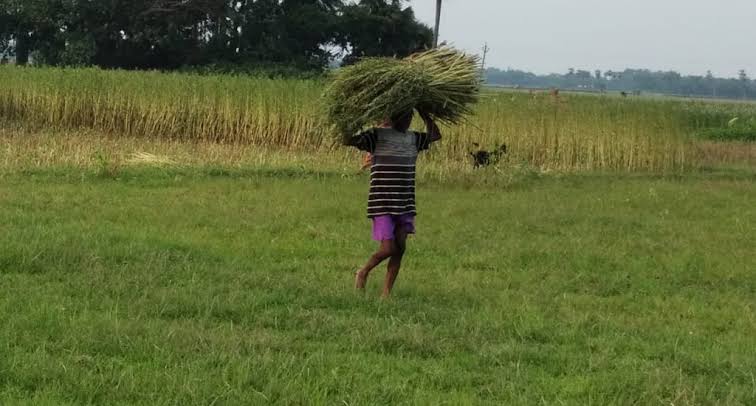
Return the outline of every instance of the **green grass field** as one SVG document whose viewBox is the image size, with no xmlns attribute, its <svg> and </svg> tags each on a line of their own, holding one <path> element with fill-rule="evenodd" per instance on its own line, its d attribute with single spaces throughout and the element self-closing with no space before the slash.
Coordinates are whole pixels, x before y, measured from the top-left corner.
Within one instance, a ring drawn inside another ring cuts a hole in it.
<svg viewBox="0 0 756 406">
<path fill-rule="evenodd" d="M 426 174 L 420 180 L 418 229 L 391 301 L 378 300 L 381 272 L 376 272 L 365 297 L 352 292 L 352 273 L 373 249 L 364 210 L 368 178 L 348 171 L 316 170 L 309 167 L 164 168 L 126 167 L 112 173 L 94 168 L 30 166 L 0 172 L 0 404 L 56 405 L 77 404 L 213 405 L 228 404 L 441 404 L 652 405 L 756 405 L 756 175 L 752 170 L 700 172 L 679 176 L 629 175 L 539 175 L 515 172 L 505 181 L 491 169 L 469 178 L 438 180 Z"/>
<path fill-rule="evenodd" d="M 756 405 L 756 228 L 756 104 L 495 92 L 487 93 L 468 124 L 444 129 L 445 138 L 420 162 L 418 235 L 412 240 L 392 299 L 378 300 L 383 271 L 376 271 L 364 296 L 353 291 L 353 273 L 375 248 L 365 214 L 368 175 L 356 171 L 360 155 L 333 146 L 333 134 L 322 123 L 320 100 L 323 82 L 115 71 L 0 67 L 0 202 L 0 405 L 196 405 L 298 404 L 333 405 Z M 473 171 L 469 153 L 475 141 L 485 149 L 507 142 L 509 153 L 494 167 Z"/>
</svg>

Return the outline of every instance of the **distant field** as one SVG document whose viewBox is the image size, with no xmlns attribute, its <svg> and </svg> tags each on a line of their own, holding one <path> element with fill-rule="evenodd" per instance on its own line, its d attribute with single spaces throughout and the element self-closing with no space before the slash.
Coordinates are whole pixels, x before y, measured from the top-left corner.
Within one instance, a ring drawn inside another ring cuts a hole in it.
<svg viewBox="0 0 756 406">
<path fill-rule="evenodd" d="M 327 150 L 333 147 L 335 135 L 323 124 L 319 96 L 323 89 L 323 82 L 300 80 L 274 80 L 235 76 L 205 76 L 96 70 L 32 69 L 6 66 L 0 68 L 0 118 L 34 128 L 54 127 L 71 130 L 88 130 L 120 137 L 139 137 L 148 139 L 223 142 L 291 149 L 310 149 Z M 510 149 L 505 164 L 527 165 L 540 170 L 578 171 L 595 170 L 672 172 L 702 166 L 694 144 L 698 138 L 748 141 L 756 126 L 756 105 L 607 97 L 566 94 L 556 98 L 546 94 L 531 95 L 519 92 L 488 92 L 468 124 L 445 130 L 446 140 L 433 153 L 433 159 L 448 162 L 464 160 L 475 141 L 487 149 L 506 142 Z"/>
<path fill-rule="evenodd" d="M 679 94 L 670 94 L 642 91 L 638 94 L 628 90 L 626 97 L 632 98 L 636 97 L 657 98 L 673 100 L 678 100 L 699 101 L 744 104 L 756 104 L 756 100 L 750 99 L 743 99 L 725 98 L 713 96 L 704 96 L 698 95 L 694 96 Z M 487 83 L 485 87 L 491 90 L 524 92 L 526 93 L 537 92 L 550 92 L 555 88 L 535 87 L 530 88 L 526 87 L 517 87 L 509 85 L 500 85 Z M 599 96 L 606 95 L 616 97 L 622 97 L 622 91 L 618 90 L 608 90 L 603 92 L 595 89 L 559 89 L 560 93 L 571 94 L 592 95 Z"/>
<path fill-rule="evenodd" d="M 363 216 L 366 176 L 302 168 L 174 169 L 124 168 L 115 177 L 96 171 L 53 167 L 6 174 L 0 178 L 0 364 L 0 404 L 58 405 L 75 404 L 566 404 L 753 405 L 756 401 L 756 283 L 754 249 L 756 178 L 750 171 L 680 177 L 618 176 L 521 177 L 505 184 L 421 180 L 419 234 L 411 240 L 408 257 L 392 301 L 377 301 L 379 271 L 365 298 L 351 292 L 352 273 L 373 248 Z"/>
</svg>

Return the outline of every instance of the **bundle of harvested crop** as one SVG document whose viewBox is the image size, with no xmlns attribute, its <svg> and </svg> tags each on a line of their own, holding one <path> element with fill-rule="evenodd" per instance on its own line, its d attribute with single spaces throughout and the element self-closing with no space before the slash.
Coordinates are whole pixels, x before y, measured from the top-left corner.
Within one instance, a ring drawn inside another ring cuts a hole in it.
<svg viewBox="0 0 756 406">
<path fill-rule="evenodd" d="M 391 58 L 367 58 L 354 65 L 340 69 L 334 77 L 325 94 L 328 119 L 340 135 L 350 135 L 363 128 L 383 121 L 388 117 L 413 109 L 426 113 L 438 121 L 456 125 L 472 112 L 471 107 L 478 100 L 481 82 L 478 57 L 464 54 L 451 48 L 443 47 L 416 54 L 402 60 Z"/>
</svg>

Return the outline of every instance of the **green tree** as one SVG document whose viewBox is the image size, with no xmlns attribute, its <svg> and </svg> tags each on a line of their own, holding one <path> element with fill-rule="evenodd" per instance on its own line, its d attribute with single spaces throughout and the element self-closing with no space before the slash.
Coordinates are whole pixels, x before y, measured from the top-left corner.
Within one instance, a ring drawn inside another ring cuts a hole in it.
<svg viewBox="0 0 756 406">
<path fill-rule="evenodd" d="M 332 56 L 325 48 L 338 42 L 339 19 L 337 11 L 343 6 L 342 1 L 284 0 L 280 2 L 275 0 L 257 1 L 251 4 L 245 15 L 245 24 L 241 25 L 240 29 L 245 39 L 242 58 L 250 62 L 261 61 L 280 63 L 290 63 L 307 68 L 317 68 L 325 66 Z"/>
<path fill-rule="evenodd" d="M 2 20 L 4 24 L 0 28 L 0 43 L 4 44 L 15 55 L 17 63 L 23 65 L 27 63 L 31 52 L 36 50 L 43 57 L 52 56 L 61 45 L 58 30 L 59 25 L 57 19 L 62 4 L 58 1 L 46 0 L 0 0 L 0 9 L 4 10 Z M 13 44 L 12 49 L 9 44 Z"/>
<path fill-rule="evenodd" d="M 418 22 L 411 7 L 404 7 L 402 0 L 363 0 L 356 4 L 346 5 L 343 9 L 340 40 L 342 46 L 350 51 L 345 59 L 346 63 L 354 62 L 357 58 L 379 56 L 390 56 L 403 57 L 420 50 L 431 48 L 433 40 L 433 33 L 430 27 Z"/>
<path fill-rule="evenodd" d="M 364 0 L 356 4 L 342 0 L 107 0 L 95 1 L 68 0 L 0 0 L 0 55 L 9 52 L 16 55 L 18 63 L 25 64 L 33 51 L 37 62 L 55 65 L 96 65 L 105 67 L 172 69 L 187 65 L 194 66 L 225 64 L 294 66 L 300 69 L 322 69 L 335 57 L 333 49 L 348 57 L 391 55 L 403 56 L 430 45 L 432 36 L 429 28 L 416 21 L 413 11 L 399 0 Z"/>
</svg>

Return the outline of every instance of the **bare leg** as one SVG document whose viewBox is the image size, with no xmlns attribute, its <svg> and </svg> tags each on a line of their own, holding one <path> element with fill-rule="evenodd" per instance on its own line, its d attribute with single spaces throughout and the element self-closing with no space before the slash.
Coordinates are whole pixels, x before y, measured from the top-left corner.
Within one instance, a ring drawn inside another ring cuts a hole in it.
<svg viewBox="0 0 756 406">
<path fill-rule="evenodd" d="M 385 260 L 389 258 L 393 255 L 395 248 L 394 241 L 390 240 L 385 240 L 381 242 L 379 249 L 370 258 L 365 266 L 356 273 L 355 282 L 355 289 L 361 290 L 365 288 L 369 274 L 376 267 Z"/>
<path fill-rule="evenodd" d="M 395 234 L 395 249 L 389 260 L 382 297 L 387 299 L 390 295 L 399 273 L 402 259 L 406 249 L 407 232 L 401 227 L 397 227 Z"/>
</svg>

